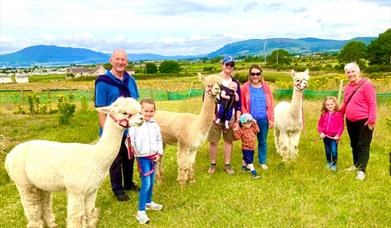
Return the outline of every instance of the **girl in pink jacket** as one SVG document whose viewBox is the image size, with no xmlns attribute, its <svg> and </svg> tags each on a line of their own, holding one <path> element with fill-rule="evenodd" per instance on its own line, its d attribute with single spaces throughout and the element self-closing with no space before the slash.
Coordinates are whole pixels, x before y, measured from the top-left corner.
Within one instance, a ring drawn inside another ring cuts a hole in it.
<svg viewBox="0 0 391 228">
<path fill-rule="evenodd" d="M 327 166 L 330 170 L 334 171 L 338 170 L 336 165 L 338 156 L 338 141 L 343 133 L 344 127 L 343 115 L 339 111 L 337 100 L 334 96 L 329 96 L 324 99 L 322 104 L 321 113 L 322 113 L 318 122 L 318 129 L 320 136 L 323 140 L 325 146 L 326 158 L 328 163 Z"/>
</svg>

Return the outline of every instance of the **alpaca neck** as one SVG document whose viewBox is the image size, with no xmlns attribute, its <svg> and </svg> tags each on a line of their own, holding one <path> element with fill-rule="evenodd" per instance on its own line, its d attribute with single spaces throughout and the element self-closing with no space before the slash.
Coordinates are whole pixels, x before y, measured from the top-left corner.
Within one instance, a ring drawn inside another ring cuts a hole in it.
<svg viewBox="0 0 391 228">
<path fill-rule="evenodd" d="M 105 122 L 102 135 L 100 139 L 96 145 L 96 150 L 94 156 L 94 160 L 98 166 L 97 168 L 103 171 L 107 171 L 111 165 L 118 153 L 120 148 L 123 135 L 125 129 L 121 127 L 111 119 L 112 118 L 108 115 Z"/>
<path fill-rule="evenodd" d="M 207 96 L 209 95 L 205 94 L 204 99 L 203 106 L 202 104 L 201 112 L 197 115 L 196 119 L 193 124 L 197 130 L 196 132 L 204 133 L 208 132 L 211 125 L 213 121 L 215 115 L 214 110 L 215 112 L 215 97 Z"/>
<path fill-rule="evenodd" d="M 299 120 L 302 118 L 302 106 L 303 92 L 299 91 L 295 89 L 293 89 L 292 101 L 291 102 L 290 113 L 293 118 Z"/>
</svg>

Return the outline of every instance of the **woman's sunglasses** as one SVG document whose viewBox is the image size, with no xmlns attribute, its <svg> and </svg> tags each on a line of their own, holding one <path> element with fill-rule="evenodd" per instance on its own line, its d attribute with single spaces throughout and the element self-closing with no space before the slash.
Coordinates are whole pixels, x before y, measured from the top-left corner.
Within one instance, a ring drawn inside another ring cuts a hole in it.
<svg viewBox="0 0 391 228">
<path fill-rule="evenodd" d="M 234 67 L 235 65 L 235 63 L 231 62 L 229 63 L 225 63 L 225 66 L 228 67 L 229 66 L 230 67 Z"/>
<path fill-rule="evenodd" d="M 263 73 L 259 72 L 254 73 L 256 72 L 251 72 L 250 75 L 253 76 L 262 76 L 260 75 Z"/>
</svg>

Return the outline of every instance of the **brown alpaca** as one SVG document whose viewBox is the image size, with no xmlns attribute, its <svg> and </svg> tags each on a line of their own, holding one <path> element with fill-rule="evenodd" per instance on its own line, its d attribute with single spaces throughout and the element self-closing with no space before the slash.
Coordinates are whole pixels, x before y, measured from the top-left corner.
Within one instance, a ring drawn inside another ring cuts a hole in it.
<svg viewBox="0 0 391 228">
<path fill-rule="evenodd" d="M 220 93 L 220 85 L 221 81 L 220 77 L 216 75 L 212 75 L 205 77 L 199 74 L 199 79 L 203 82 L 205 90 L 204 100 L 201 111 L 198 115 L 187 113 L 178 113 L 162 111 L 157 112 L 154 118 L 160 126 L 164 145 L 177 145 L 178 180 L 180 185 L 183 186 L 188 182 L 194 182 L 194 165 L 198 147 L 205 141 L 214 118 L 216 96 Z M 163 165 L 162 160 L 156 170 L 156 179 L 161 181 L 163 172 L 162 167 Z"/>
</svg>

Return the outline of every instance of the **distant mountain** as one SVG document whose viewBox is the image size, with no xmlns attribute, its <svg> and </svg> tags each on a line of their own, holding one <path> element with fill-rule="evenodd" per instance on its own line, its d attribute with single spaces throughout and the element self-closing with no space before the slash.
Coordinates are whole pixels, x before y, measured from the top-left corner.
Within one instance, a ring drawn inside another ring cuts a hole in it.
<svg viewBox="0 0 391 228">
<path fill-rule="evenodd" d="M 231 43 L 213 52 L 206 55 L 206 57 L 213 57 L 220 56 L 224 54 L 229 54 L 234 56 L 249 55 L 261 55 L 265 53 L 268 54 L 277 49 L 284 49 L 291 53 L 303 54 L 308 53 L 325 52 L 329 52 L 338 51 L 347 43 L 354 40 L 361 41 L 368 44 L 377 37 L 358 37 L 350 40 L 335 40 L 312 38 L 304 38 L 298 39 L 282 38 L 260 39 L 253 39 Z"/>
<path fill-rule="evenodd" d="M 357 40 L 368 44 L 377 37 L 359 37 L 349 40 L 336 40 L 312 38 L 308 38 L 294 39 L 286 38 L 254 39 L 246 40 L 228 44 L 217 50 L 206 55 L 190 56 L 176 55 L 178 56 L 166 56 L 149 53 L 139 54 L 128 54 L 129 61 L 148 60 L 165 60 L 188 59 L 194 59 L 204 57 L 210 58 L 220 56 L 224 54 L 229 54 L 234 56 L 249 55 L 257 55 L 268 54 L 277 49 L 284 49 L 291 53 L 295 53 L 299 54 L 325 52 L 339 51 L 345 44 L 351 41 Z M 0 55 L 0 67 L 23 67 L 35 65 L 47 66 L 54 65 L 89 64 L 105 63 L 109 61 L 110 54 L 100 52 L 96 52 L 88 49 L 80 48 L 63 47 L 44 45 L 38 45 L 25 48 L 19 51 L 10 54 Z"/>
<path fill-rule="evenodd" d="M 81 64 L 102 63 L 108 61 L 109 55 L 100 52 L 96 52 L 88 49 L 81 48 L 61 47 L 50 45 L 38 45 L 34 46 L 28 47 L 14 53 L 2 55 L 0 55 L 0 66 L 20 66 L 43 65 L 58 65 Z"/>
</svg>

